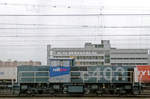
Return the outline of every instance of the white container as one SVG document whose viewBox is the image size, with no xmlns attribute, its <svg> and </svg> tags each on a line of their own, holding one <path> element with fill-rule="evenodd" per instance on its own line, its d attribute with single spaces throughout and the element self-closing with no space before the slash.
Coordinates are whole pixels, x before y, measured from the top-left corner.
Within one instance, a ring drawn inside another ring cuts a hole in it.
<svg viewBox="0 0 150 99">
<path fill-rule="evenodd" d="M 14 78 L 17 82 L 17 67 L 0 67 L 0 80 L 14 80 Z"/>
</svg>

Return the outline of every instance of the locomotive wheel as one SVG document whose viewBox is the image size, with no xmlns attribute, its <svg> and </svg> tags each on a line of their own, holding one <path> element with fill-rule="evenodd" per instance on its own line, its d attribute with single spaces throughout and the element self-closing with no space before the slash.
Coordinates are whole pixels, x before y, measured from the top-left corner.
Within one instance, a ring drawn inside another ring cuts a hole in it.
<svg viewBox="0 0 150 99">
<path fill-rule="evenodd" d="M 133 90 L 133 95 L 139 95 L 140 93 L 140 91 L 138 90 Z"/>
</svg>

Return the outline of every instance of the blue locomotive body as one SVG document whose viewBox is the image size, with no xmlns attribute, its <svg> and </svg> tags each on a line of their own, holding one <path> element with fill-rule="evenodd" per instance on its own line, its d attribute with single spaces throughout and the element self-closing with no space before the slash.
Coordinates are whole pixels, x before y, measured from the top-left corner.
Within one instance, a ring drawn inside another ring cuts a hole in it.
<svg viewBox="0 0 150 99">
<path fill-rule="evenodd" d="M 134 82 L 134 67 L 110 66 L 88 66 L 84 67 L 78 66 L 73 66 L 73 59 L 52 59 L 49 66 L 18 66 L 18 85 L 20 86 L 19 93 L 22 94 L 27 94 L 29 95 L 34 94 L 39 94 L 58 95 L 62 94 L 64 95 L 79 94 L 84 96 L 93 94 L 97 95 L 110 94 L 117 94 L 115 95 L 122 94 L 140 94 L 141 90 L 141 85 L 138 83 Z"/>
<path fill-rule="evenodd" d="M 75 79 L 72 78 L 79 78 L 77 79 L 83 83 L 131 83 L 132 81 L 132 75 L 130 75 L 134 72 L 133 71 L 129 71 L 129 68 L 127 67 L 111 66 L 89 66 L 87 67 L 78 67 L 80 68 L 84 68 L 84 70 L 80 69 L 82 70 L 79 70 L 71 71 L 72 80 L 73 84 L 74 82 L 77 83 L 78 83 L 78 81 L 76 82 Z M 73 66 L 72 68 L 74 68 Z M 77 76 L 79 77 L 76 77 Z"/>
</svg>

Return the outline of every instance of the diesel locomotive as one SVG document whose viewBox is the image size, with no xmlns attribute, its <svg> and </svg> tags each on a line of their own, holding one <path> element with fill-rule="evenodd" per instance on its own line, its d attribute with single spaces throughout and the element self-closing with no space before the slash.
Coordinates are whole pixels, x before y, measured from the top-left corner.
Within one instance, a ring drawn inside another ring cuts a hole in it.
<svg viewBox="0 0 150 99">
<path fill-rule="evenodd" d="M 142 87 L 143 83 L 149 83 L 150 79 L 149 77 L 150 75 L 150 66 L 97 66 L 74 66 L 74 60 L 70 58 L 66 59 L 60 59 L 56 58 L 58 59 L 51 59 L 50 61 L 50 65 L 48 66 L 18 66 L 17 69 L 17 82 L 14 86 L 13 90 L 14 94 L 19 95 L 46 95 L 53 96 L 66 95 L 64 96 L 76 95 L 87 96 L 91 95 L 100 96 L 109 94 L 114 95 L 139 95 L 142 91 Z"/>
</svg>

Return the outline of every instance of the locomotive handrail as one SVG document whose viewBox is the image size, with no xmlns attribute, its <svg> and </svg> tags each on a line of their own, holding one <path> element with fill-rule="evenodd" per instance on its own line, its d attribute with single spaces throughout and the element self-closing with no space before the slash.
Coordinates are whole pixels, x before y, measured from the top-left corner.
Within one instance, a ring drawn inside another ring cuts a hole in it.
<svg viewBox="0 0 150 99">
<path fill-rule="evenodd" d="M 75 72 L 80 72 L 80 78 L 82 78 L 84 83 L 85 80 L 88 80 L 90 78 L 96 78 L 98 83 L 98 79 L 99 80 L 103 78 L 108 77 L 110 78 L 110 80 L 104 79 L 111 82 L 113 82 L 114 80 L 117 81 L 117 80 L 122 81 L 127 80 L 128 82 L 132 82 L 133 80 L 132 81 L 133 75 L 129 75 L 126 73 L 133 73 L 133 71 L 122 71 L 124 72 L 118 71 L 95 71 L 97 72 L 90 71 L 72 71 Z M 103 73 L 111 73 L 107 75 L 108 74 L 100 74 Z M 93 73 L 89 75 L 90 72 Z M 120 73 L 121 73 L 121 75 L 117 74 Z M 121 80 L 118 79 L 121 78 Z M 72 77 L 74 77 L 73 75 Z M 123 74 L 124 73 L 126 74 Z"/>
<path fill-rule="evenodd" d="M 19 71 L 22 72 L 50 72 L 48 71 Z"/>
<path fill-rule="evenodd" d="M 31 76 L 24 76 L 19 78 L 49 78 L 49 76 L 35 76 L 37 77 Z"/>
<path fill-rule="evenodd" d="M 18 77 L 19 81 L 24 78 L 31 78 L 35 81 L 34 82 L 36 82 L 36 79 L 39 78 L 48 78 L 49 80 L 49 71 L 20 71 L 19 74 L 19 79 Z M 22 76 L 22 73 L 33 73 L 33 75 L 31 76 Z M 48 73 L 48 76 L 44 76 L 46 75 L 42 76 L 44 75 L 38 75 L 37 77 L 37 73 Z M 27 81 L 26 83 L 32 82 L 33 81 Z M 20 75 L 21 75 L 21 76 L 20 77 Z"/>
<path fill-rule="evenodd" d="M 105 71 L 108 72 L 123 72 L 121 71 Z M 70 71 L 73 72 L 85 72 L 83 71 Z M 88 73 L 89 72 L 92 72 L 96 70 L 92 70 L 90 71 L 88 69 Z M 125 72 L 134 72 L 132 71 L 122 71 Z M 100 72 L 106 72 L 104 71 L 97 71 Z"/>
</svg>

